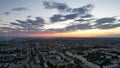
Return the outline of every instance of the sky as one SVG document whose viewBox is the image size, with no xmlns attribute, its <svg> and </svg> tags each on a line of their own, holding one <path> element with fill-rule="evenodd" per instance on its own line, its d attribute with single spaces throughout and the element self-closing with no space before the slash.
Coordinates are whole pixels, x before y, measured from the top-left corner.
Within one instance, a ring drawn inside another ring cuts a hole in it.
<svg viewBox="0 0 120 68">
<path fill-rule="evenodd" d="M 120 0 L 0 0 L 0 37 L 120 37 L 120 7 L 119 9 L 120 4 Z"/>
</svg>

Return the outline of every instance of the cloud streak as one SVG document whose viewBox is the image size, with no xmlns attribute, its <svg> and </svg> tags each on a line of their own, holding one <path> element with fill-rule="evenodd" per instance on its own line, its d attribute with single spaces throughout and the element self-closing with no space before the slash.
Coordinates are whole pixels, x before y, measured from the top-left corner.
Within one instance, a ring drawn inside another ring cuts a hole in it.
<svg viewBox="0 0 120 68">
<path fill-rule="evenodd" d="M 4 12 L 4 15 L 10 15 L 10 12 Z"/>
<path fill-rule="evenodd" d="M 18 7 L 11 9 L 11 11 L 27 11 L 29 10 L 25 7 Z"/>
</svg>

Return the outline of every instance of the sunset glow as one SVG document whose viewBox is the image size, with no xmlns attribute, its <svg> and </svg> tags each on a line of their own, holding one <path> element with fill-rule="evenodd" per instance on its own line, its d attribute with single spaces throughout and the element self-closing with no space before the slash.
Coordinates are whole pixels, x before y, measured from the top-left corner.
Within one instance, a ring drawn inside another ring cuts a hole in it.
<svg viewBox="0 0 120 68">
<path fill-rule="evenodd" d="M 119 31 L 120 28 L 114 28 L 116 29 L 102 30 L 96 29 L 81 31 L 83 30 L 80 30 L 72 32 L 58 33 L 48 33 L 38 34 L 40 33 L 36 34 L 31 34 L 32 37 L 104 37 L 108 35 L 119 35 L 120 33 L 120 29 Z"/>
</svg>

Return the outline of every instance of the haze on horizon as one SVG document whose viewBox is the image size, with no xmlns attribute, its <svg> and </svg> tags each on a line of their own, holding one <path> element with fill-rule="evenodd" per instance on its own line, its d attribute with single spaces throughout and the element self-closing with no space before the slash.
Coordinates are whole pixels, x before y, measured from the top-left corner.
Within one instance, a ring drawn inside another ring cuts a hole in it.
<svg viewBox="0 0 120 68">
<path fill-rule="evenodd" d="M 66 37 L 120 37 L 120 10 L 119 8 L 120 4 L 120 0 L 59 0 L 61 1 L 55 0 L 0 0 L 0 37 L 61 37 L 59 36 Z"/>
</svg>

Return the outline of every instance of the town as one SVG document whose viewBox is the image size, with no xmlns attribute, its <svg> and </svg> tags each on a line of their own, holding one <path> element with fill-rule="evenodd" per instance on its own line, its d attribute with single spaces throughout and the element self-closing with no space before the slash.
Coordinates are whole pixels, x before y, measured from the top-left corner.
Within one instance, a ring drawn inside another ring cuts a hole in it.
<svg viewBox="0 0 120 68">
<path fill-rule="evenodd" d="M 0 68 L 120 68 L 120 38 L 13 38 L 8 40 L 2 41 L 0 41 Z"/>
</svg>

